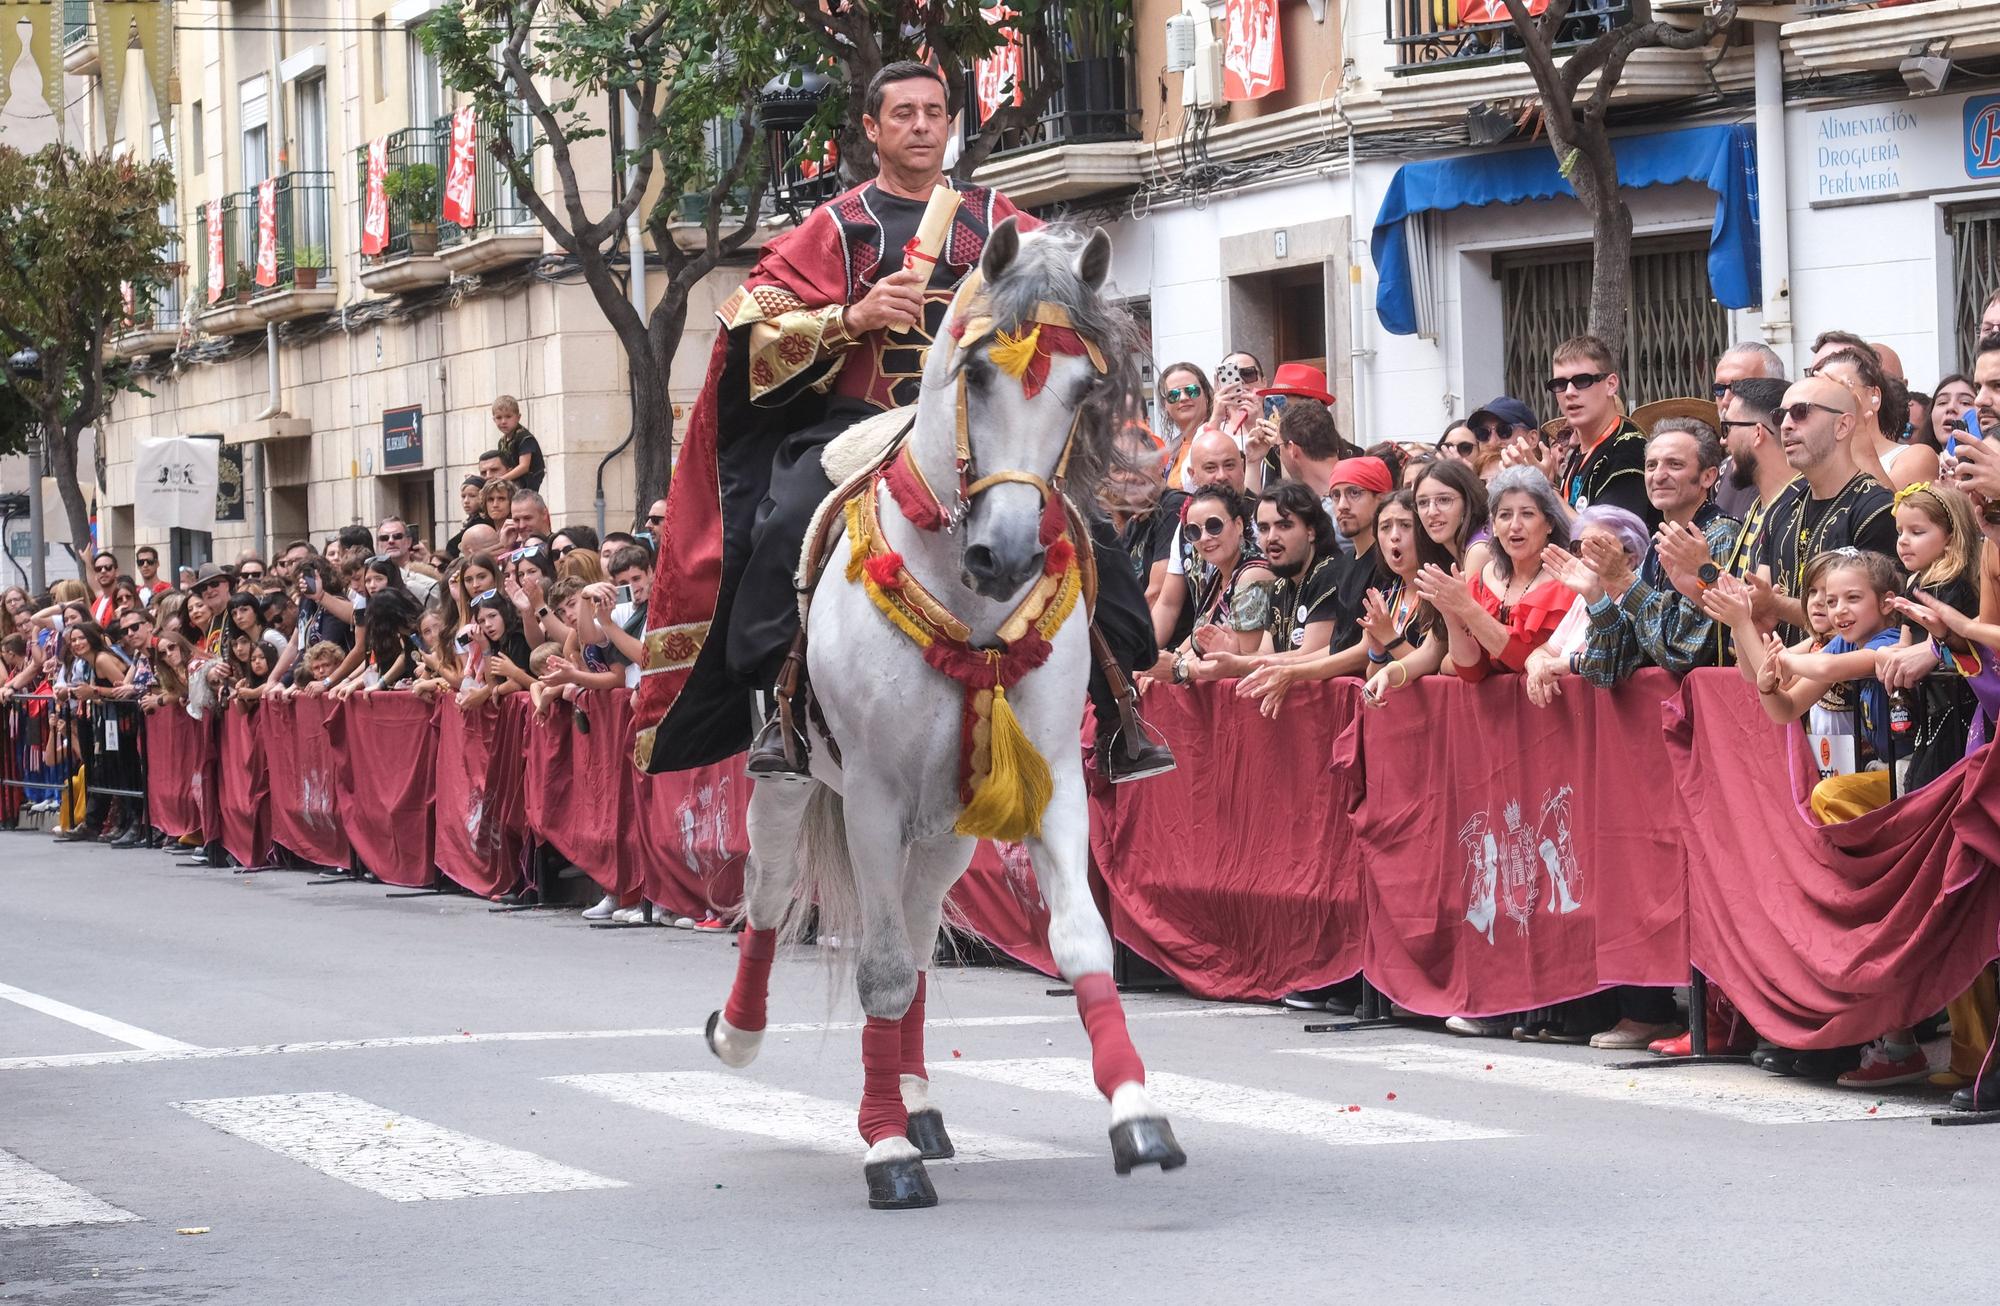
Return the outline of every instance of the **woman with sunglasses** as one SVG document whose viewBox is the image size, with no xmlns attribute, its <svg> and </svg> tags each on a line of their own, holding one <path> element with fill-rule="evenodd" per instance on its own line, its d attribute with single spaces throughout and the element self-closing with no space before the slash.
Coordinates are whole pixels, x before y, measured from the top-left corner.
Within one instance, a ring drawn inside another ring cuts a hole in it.
<svg viewBox="0 0 2000 1306">
<path fill-rule="evenodd" d="M 492 698 L 532 688 L 534 680 L 529 670 L 530 650 L 516 608 L 507 596 L 490 590 L 475 597 L 472 610 L 473 619 L 464 639 L 467 652 L 465 681 L 456 699 L 462 709 L 478 709 Z"/>
<path fill-rule="evenodd" d="M 1212 393 L 1207 376 L 1196 364 L 1178 361 L 1161 372 L 1158 384 L 1166 467 L 1169 486 L 1177 486 L 1187 450 L 1196 432 L 1209 418 L 1212 408 Z"/>
<path fill-rule="evenodd" d="M 1181 577 L 1179 589 L 1170 587 L 1154 617 L 1157 631 L 1166 624 L 1175 638 L 1161 640 L 1164 650 L 1152 673 L 1180 685 L 1189 683 L 1194 664 L 1209 652 L 1252 653 L 1259 649 L 1269 617 L 1270 593 L 1277 579 L 1256 549 L 1251 501 L 1228 485 L 1204 485 L 1187 500 L 1183 510 L 1182 537 L 1191 544 L 1200 562 L 1193 574 Z"/>
</svg>

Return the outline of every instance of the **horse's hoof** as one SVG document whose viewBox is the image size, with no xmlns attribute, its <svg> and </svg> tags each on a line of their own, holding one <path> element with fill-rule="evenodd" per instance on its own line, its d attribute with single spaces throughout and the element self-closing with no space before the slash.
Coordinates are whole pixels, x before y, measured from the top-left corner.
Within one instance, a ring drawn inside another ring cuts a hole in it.
<svg viewBox="0 0 2000 1306">
<path fill-rule="evenodd" d="M 1186 1165 L 1186 1155 L 1176 1142 L 1169 1122 L 1163 1117 L 1141 1117 L 1115 1124 L 1110 1130 L 1115 1172 L 1119 1175 L 1127 1175 L 1137 1166 L 1156 1164 L 1165 1172 Z"/>
<path fill-rule="evenodd" d="M 744 1068 L 755 1059 L 761 1043 L 762 1031 L 743 1031 L 730 1026 L 719 1010 L 711 1013 L 704 1031 L 707 1044 L 716 1057 L 732 1068 Z"/>
<path fill-rule="evenodd" d="M 947 1132 L 939 1108 L 928 1108 L 909 1113 L 906 1137 L 918 1149 L 925 1160 L 939 1160 L 952 1158 L 955 1154 L 955 1148 Z"/>
<path fill-rule="evenodd" d="M 868 1187 L 870 1208 L 880 1210 L 922 1209 L 936 1206 L 938 1198 L 925 1170 L 922 1157 L 897 1157 L 865 1164 L 864 1171 Z"/>
</svg>

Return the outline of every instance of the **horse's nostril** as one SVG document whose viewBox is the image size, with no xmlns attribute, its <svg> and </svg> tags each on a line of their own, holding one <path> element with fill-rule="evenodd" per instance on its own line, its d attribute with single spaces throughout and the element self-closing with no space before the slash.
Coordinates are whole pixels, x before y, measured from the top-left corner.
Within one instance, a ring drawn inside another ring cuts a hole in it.
<svg viewBox="0 0 2000 1306">
<path fill-rule="evenodd" d="M 991 578 L 997 569 L 997 561 L 993 550 L 986 545 L 974 544 L 965 549 L 964 563 L 968 572 L 974 576 L 982 578 Z"/>
</svg>

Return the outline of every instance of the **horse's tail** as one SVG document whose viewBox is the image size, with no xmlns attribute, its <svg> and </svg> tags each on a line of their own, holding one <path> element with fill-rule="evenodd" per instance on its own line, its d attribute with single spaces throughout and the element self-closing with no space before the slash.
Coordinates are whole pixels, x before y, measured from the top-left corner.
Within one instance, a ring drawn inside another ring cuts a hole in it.
<svg viewBox="0 0 2000 1306">
<path fill-rule="evenodd" d="M 821 950 L 830 960 L 851 962 L 860 935 L 861 917 L 855 872 L 846 835 L 843 798 L 828 786 L 815 782 L 801 826 L 798 851 L 799 875 L 781 927 L 780 938 L 785 943 L 799 943 L 814 929 L 820 939 L 838 938 L 843 946 Z"/>
</svg>

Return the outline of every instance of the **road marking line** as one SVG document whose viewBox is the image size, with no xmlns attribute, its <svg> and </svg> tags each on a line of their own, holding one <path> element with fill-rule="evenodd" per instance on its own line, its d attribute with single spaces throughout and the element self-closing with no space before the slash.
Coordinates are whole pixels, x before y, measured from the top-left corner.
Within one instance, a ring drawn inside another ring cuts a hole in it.
<svg viewBox="0 0 2000 1306">
<path fill-rule="evenodd" d="M 0 1071 L 54 1069 L 329 1052 L 515 1042 L 700 1037 L 705 1032 L 702 1026 L 584 1031 L 534 1031 L 380 1037 L 368 1039 L 306 1041 L 216 1048 L 182 1045 L 163 1051 L 117 1051 L 0 1058 Z M 974 1017 L 952 1020 L 932 1019 L 926 1027 L 935 1034 L 955 1029 L 1076 1023 L 1074 1013 Z M 1291 1013 L 1264 1007 L 1215 1005 L 1127 1012 L 1128 1019 L 1286 1015 Z M 799 1022 L 768 1025 L 767 1033 L 783 1034 L 857 1031 L 864 1027 L 861 1022 Z"/>
<path fill-rule="evenodd" d="M 822 1152 L 850 1156 L 863 1148 L 856 1124 L 856 1107 L 770 1086 L 729 1073 L 701 1071 L 592 1074 L 551 1077 L 548 1082 L 568 1085 L 616 1101 L 717 1130 L 753 1135 Z M 959 1162 L 1013 1161 L 1075 1158 L 1088 1155 L 1039 1142 L 960 1129 L 954 1126 L 950 1130 Z"/>
<path fill-rule="evenodd" d="M 142 1051 L 165 1052 L 188 1050 L 192 1045 L 141 1029 L 123 1022 L 9 985 L 0 984 L 0 998 L 77 1026 Z"/>
<path fill-rule="evenodd" d="M 1146 1087 L 1171 1120 L 1184 1117 L 1214 1123 L 1270 1131 L 1334 1146 L 1466 1141 L 1517 1137 L 1515 1131 L 1429 1117 L 1406 1111 L 1369 1108 L 1355 1113 L 1338 1104 L 1291 1094 L 1175 1074 L 1147 1072 Z M 1088 1063 L 1079 1059 L 1036 1059 L 954 1062 L 934 1068 L 1009 1086 L 1102 1100 Z"/>
<path fill-rule="evenodd" d="M 1718 1066 L 1617 1071 L 1593 1062 L 1417 1044 L 1396 1044 L 1370 1047 L 1296 1048 L 1283 1051 L 1345 1065 L 1438 1076 L 1509 1088 L 1709 1114 L 1756 1124 L 1794 1124 L 1934 1115 L 1936 1107 L 1920 1102 L 1878 1099 L 1875 1095 L 1747 1070 L 1741 1073 Z"/>
<path fill-rule="evenodd" d="M 536 1155 L 412 1118 L 343 1093 L 311 1092 L 176 1102 L 173 1106 L 220 1130 L 296 1161 L 329 1176 L 397 1202 L 406 1202 L 627 1187 L 624 1182 L 565 1166 Z"/>
<path fill-rule="evenodd" d="M 0 1149 L 0 1228 L 44 1228 L 82 1224 L 103 1224 L 131 1222 L 140 1218 L 32 1165 L 8 1152 Z"/>
</svg>

